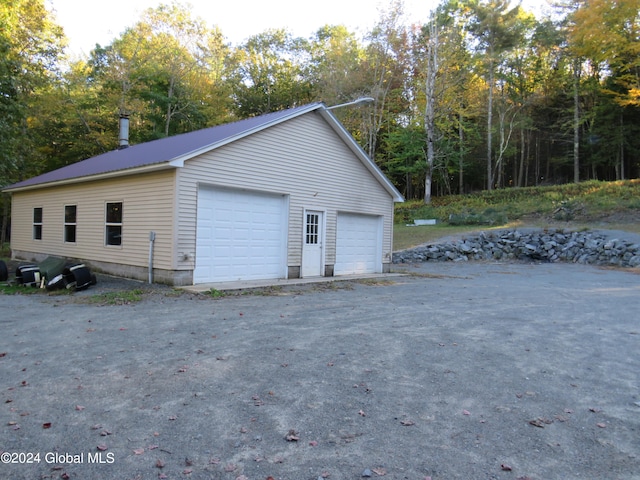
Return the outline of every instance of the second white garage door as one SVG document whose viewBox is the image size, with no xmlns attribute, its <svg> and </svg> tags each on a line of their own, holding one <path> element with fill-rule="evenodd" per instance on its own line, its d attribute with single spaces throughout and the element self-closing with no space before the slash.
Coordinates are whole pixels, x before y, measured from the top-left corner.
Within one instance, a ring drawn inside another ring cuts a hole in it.
<svg viewBox="0 0 640 480">
<path fill-rule="evenodd" d="M 274 195 L 257 192 L 215 188 L 200 188 L 198 194 L 196 250 L 196 266 L 194 272 L 194 284 L 200 283 L 281 278 L 286 277 L 286 234 L 287 228 L 286 195 Z"/>
<path fill-rule="evenodd" d="M 382 273 L 382 217 L 347 213 L 338 213 L 336 231 L 336 262 L 334 266 L 334 275 L 341 275 L 371 273 Z"/>
</svg>

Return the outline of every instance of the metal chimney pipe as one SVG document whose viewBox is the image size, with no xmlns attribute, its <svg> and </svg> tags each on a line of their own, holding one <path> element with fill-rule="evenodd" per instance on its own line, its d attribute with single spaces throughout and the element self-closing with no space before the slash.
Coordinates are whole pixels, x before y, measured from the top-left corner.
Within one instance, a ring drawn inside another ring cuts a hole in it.
<svg viewBox="0 0 640 480">
<path fill-rule="evenodd" d="M 122 113 L 119 118 L 119 145 L 118 149 L 126 149 L 129 145 L 129 115 Z"/>
</svg>

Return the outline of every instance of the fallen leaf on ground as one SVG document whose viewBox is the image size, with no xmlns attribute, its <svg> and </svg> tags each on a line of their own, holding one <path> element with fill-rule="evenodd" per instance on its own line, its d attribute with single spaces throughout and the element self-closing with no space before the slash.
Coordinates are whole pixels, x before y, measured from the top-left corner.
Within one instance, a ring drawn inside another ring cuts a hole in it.
<svg viewBox="0 0 640 480">
<path fill-rule="evenodd" d="M 403 420 L 399 423 L 404 426 L 409 426 L 416 425 L 414 424 L 416 423 L 411 420 Z"/>
<path fill-rule="evenodd" d="M 142 455 L 144 452 L 144 448 L 136 448 L 138 449 L 133 449 L 134 454 L 137 455 Z"/>
<path fill-rule="evenodd" d="M 165 466 L 165 462 L 160 459 L 159 458 L 156 462 L 156 467 L 159 468 L 163 468 Z"/>
<path fill-rule="evenodd" d="M 363 417 L 366 416 L 365 412 L 363 410 L 359 410 L 358 414 Z"/>
<path fill-rule="evenodd" d="M 468 416 L 472 414 L 467 410 L 463 410 L 462 413 L 463 415 L 467 415 Z"/>
<path fill-rule="evenodd" d="M 51 422 L 45 422 L 47 423 L 43 423 L 42 426 L 43 429 L 47 429 L 51 428 L 52 425 Z"/>
<path fill-rule="evenodd" d="M 606 428 L 606 424 L 604 423 L 597 423 L 596 425 L 600 428 Z"/>
<path fill-rule="evenodd" d="M 108 449 L 107 445 L 105 444 L 99 444 L 98 446 L 97 444 L 97 449 L 101 451 L 104 451 Z"/>
<path fill-rule="evenodd" d="M 501 464 L 501 470 L 506 471 L 512 471 L 512 467 L 510 465 L 506 464 Z"/>
<path fill-rule="evenodd" d="M 85 407 L 80 405 L 76 405 L 74 410 L 81 411 L 85 409 Z"/>
<path fill-rule="evenodd" d="M 386 471 L 384 468 L 380 467 L 379 468 L 375 468 L 371 470 L 379 476 L 383 476 L 386 475 Z"/>
<path fill-rule="evenodd" d="M 299 440 L 299 436 L 297 432 L 293 429 L 289 430 L 289 431 L 285 437 L 286 440 L 291 442 L 293 441 L 297 441 Z"/>
</svg>

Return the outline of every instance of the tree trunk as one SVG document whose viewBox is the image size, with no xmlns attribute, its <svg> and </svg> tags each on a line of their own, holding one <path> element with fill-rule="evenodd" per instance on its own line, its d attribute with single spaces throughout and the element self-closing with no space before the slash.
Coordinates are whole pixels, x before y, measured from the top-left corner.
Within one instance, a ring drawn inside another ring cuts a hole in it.
<svg viewBox="0 0 640 480">
<path fill-rule="evenodd" d="M 426 89 L 426 102 L 425 122 L 427 137 L 427 165 L 425 179 L 425 188 L 424 203 L 428 205 L 431 201 L 431 190 L 435 150 L 434 146 L 435 140 L 435 85 L 437 76 L 438 64 L 438 31 L 434 19 L 430 25 L 430 32 L 428 46 Z"/>
<path fill-rule="evenodd" d="M 0 223 L 0 249 L 2 249 L 7 240 L 6 233 L 8 225 L 10 196 L 3 194 L 3 205 L 2 220 Z"/>
<path fill-rule="evenodd" d="M 462 112 L 460 112 L 459 119 L 459 132 L 458 130 L 459 138 L 459 194 L 463 194 L 464 192 L 463 176 L 464 166 L 464 140 L 463 117 Z"/>
<path fill-rule="evenodd" d="M 493 73 L 493 53 L 490 49 L 489 56 L 490 54 L 489 79 L 488 106 L 487 123 L 487 190 L 491 191 L 493 186 L 492 157 L 492 125 L 493 103 L 494 71 Z"/>
<path fill-rule="evenodd" d="M 620 156 L 620 164 L 619 162 L 620 168 L 620 180 L 625 180 L 624 157 L 624 141 L 625 137 L 624 132 L 624 120 L 622 114 L 620 116 Z"/>
<path fill-rule="evenodd" d="M 523 185 L 524 166 L 525 154 L 525 135 L 524 128 L 520 128 L 520 159 L 518 171 L 517 182 L 517 187 L 522 187 Z"/>
<path fill-rule="evenodd" d="M 579 132 L 580 124 L 579 97 L 580 67 L 580 61 L 576 58 L 574 65 L 574 109 L 574 126 L 573 124 L 574 132 L 573 146 L 574 164 L 574 183 L 579 183 L 579 144 L 580 136 Z"/>
</svg>

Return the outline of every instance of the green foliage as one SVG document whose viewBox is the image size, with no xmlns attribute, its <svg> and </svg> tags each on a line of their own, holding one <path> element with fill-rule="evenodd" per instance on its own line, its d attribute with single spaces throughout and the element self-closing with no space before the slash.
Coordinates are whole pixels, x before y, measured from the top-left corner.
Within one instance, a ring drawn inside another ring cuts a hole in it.
<svg viewBox="0 0 640 480">
<path fill-rule="evenodd" d="M 227 296 L 227 293 L 223 291 L 219 290 L 215 288 L 212 288 L 204 293 L 212 298 L 221 298 Z"/>
<path fill-rule="evenodd" d="M 556 12 L 561 22 L 535 17 L 509 1 L 441 0 L 430 18 L 439 28 L 407 28 L 400 0 L 395 0 L 381 11 L 375 25 L 360 37 L 343 26 L 323 25 L 309 38 L 295 38 L 286 29 L 257 32 L 241 45 L 228 45 L 222 31 L 192 14 L 188 5 L 172 2 L 147 10 L 108 45 L 97 45 L 89 57 L 70 62 L 62 56 L 65 40 L 61 28 L 52 21 L 44 0 L 6 0 L 0 4 L 0 187 L 117 148 L 118 113 L 131 115 L 131 144 L 198 129 L 314 101 L 323 101 L 328 105 L 346 102 L 360 96 L 373 96 L 372 106 L 340 109 L 333 112 L 408 199 L 424 198 L 427 152 L 425 125 L 428 46 L 438 32 L 439 63 L 434 97 L 432 197 L 437 206 L 441 196 L 486 188 L 489 175 L 492 187 L 562 184 L 573 178 L 574 66 L 580 67 L 579 179 L 635 178 L 640 175 L 640 134 L 638 1 L 604 0 L 564 2 L 570 8 Z M 479 216 L 487 207 L 479 200 L 465 210 Z M 505 207 L 504 214 L 511 219 L 518 208 Z M 489 95 L 493 100 L 489 122 Z"/>
<path fill-rule="evenodd" d="M 43 158 L 37 154 L 37 148 L 29 124 L 30 111 L 36 99 L 54 82 L 57 71 L 57 63 L 62 52 L 63 40 L 61 28 L 51 22 L 43 0 L 4 0 L 0 5 L 0 187 L 41 172 Z"/>
<path fill-rule="evenodd" d="M 233 85 L 236 114 L 241 118 L 255 116 L 296 106 L 310 101 L 312 97 L 306 67 L 303 61 L 305 53 L 308 49 L 307 42 L 302 39 L 294 38 L 284 30 L 270 30 L 252 37 L 239 49 L 235 53 L 236 68 L 234 75 Z"/>
<path fill-rule="evenodd" d="M 435 218 L 442 222 L 453 224 L 483 224 L 496 225 L 520 219 L 530 215 L 548 216 L 557 220 L 571 220 L 576 218 L 595 217 L 602 213 L 628 209 L 636 209 L 640 207 L 640 180 L 610 182 L 590 181 L 576 184 L 541 187 L 513 188 L 479 192 L 475 194 L 437 197 L 433 199 L 432 204 L 428 206 L 416 201 L 396 205 L 395 216 L 397 223 L 409 223 L 418 218 Z"/>
</svg>

